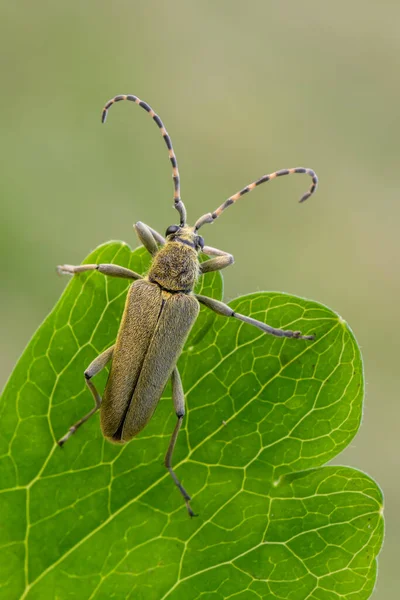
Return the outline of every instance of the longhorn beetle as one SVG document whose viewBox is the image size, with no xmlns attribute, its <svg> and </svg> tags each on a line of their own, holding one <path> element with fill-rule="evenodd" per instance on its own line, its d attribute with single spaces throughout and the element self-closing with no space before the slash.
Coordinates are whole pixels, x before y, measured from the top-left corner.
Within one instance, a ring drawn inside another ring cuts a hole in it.
<svg viewBox="0 0 400 600">
<path fill-rule="evenodd" d="M 206 273 L 223 269 L 234 262 L 233 255 L 206 245 L 198 232 L 203 225 L 214 222 L 224 210 L 259 185 L 278 177 L 293 174 L 308 174 L 312 180 L 311 188 L 299 199 L 302 203 L 316 191 L 318 180 L 313 170 L 303 167 L 280 170 L 263 176 L 230 197 L 213 212 L 204 214 L 191 227 L 187 224 L 185 207 L 180 196 L 180 179 L 177 161 L 170 137 L 160 118 L 149 105 L 133 95 L 119 95 L 107 102 L 102 113 L 102 123 L 106 121 L 109 108 L 116 102 L 128 100 L 142 107 L 157 124 L 167 147 L 174 181 L 174 206 L 179 215 L 179 225 L 168 226 L 164 237 L 147 225 L 137 221 L 135 228 L 139 240 L 153 257 L 148 273 L 144 276 L 124 267 L 111 264 L 87 264 L 79 266 L 63 265 L 58 267 L 59 273 L 74 274 L 95 270 L 104 275 L 129 279 L 133 281 L 129 289 L 120 327 L 115 344 L 94 359 L 84 373 L 86 384 L 94 399 L 95 407 L 70 428 L 58 443 L 61 447 L 99 408 L 102 433 L 110 442 L 127 443 L 144 428 L 151 418 L 169 379 L 172 383 L 172 396 L 177 419 L 165 458 L 165 465 L 184 499 L 190 516 L 194 516 L 190 503 L 191 498 L 178 479 L 172 468 L 172 456 L 185 411 L 184 391 L 176 364 L 185 342 L 199 312 L 201 303 L 218 314 L 236 319 L 255 327 L 268 334 L 279 337 L 313 340 L 314 335 L 303 335 L 298 331 L 277 329 L 257 320 L 235 312 L 228 305 L 214 299 L 194 293 L 194 287 L 199 277 Z M 91 379 L 111 361 L 113 361 L 102 399 Z M 200 263 L 199 258 L 200 252 L 212 257 Z"/>
</svg>

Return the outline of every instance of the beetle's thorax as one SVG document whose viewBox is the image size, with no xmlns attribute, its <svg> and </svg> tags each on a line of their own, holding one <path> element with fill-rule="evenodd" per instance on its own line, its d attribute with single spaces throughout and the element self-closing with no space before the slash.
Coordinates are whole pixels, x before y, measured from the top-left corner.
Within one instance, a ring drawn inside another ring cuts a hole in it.
<svg viewBox="0 0 400 600">
<path fill-rule="evenodd" d="M 195 284 L 199 276 L 199 266 L 198 253 L 189 240 L 182 239 L 180 240 L 167 240 L 166 244 L 159 251 L 153 258 L 153 262 L 148 273 L 148 277 L 149 281 L 156 283 L 164 289 L 174 292 L 183 292 L 187 293 L 193 290 Z"/>
</svg>

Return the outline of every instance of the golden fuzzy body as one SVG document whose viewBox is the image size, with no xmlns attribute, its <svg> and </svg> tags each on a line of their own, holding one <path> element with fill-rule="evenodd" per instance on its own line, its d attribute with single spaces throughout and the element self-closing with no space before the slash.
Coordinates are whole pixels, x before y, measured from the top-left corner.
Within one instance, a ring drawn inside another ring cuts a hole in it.
<svg viewBox="0 0 400 600">
<path fill-rule="evenodd" d="M 141 431 L 152 417 L 167 382 L 171 378 L 172 398 L 177 421 L 170 440 L 164 463 L 185 501 L 189 515 L 194 516 L 190 503 L 191 498 L 173 471 L 172 456 L 185 412 L 185 393 L 177 366 L 177 361 L 190 331 L 199 313 L 200 303 L 220 315 L 238 320 L 276 337 L 313 340 L 315 335 L 302 335 L 300 331 L 277 329 L 263 322 L 235 312 L 231 307 L 216 299 L 194 293 L 194 288 L 199 276 L 226 268 L 234 262 L 233 256 L 227 252 L 205 245 L 204 238 L 197 233 L 203 225 L 214 222 L 227 208 L 261 184 L 282 176 L 293 174 L 306 174 L 312 178 L 312 185 L 299 201 L 303 202 L 316 191 L 318 179 L 313 169 L 299 167 L 277 171 L 263 176 L 224 201 L 218 208 L 201 216 L 192 227 L 187 224 L 186 209 L 180 195 L 180 179 L 177 160 L 170 137 L 161 119 L 149 105 L 134 95 L 118 95 L 107 102 L 102 112 L 102 122 L 105 122 L 109 109 L 114 103 L 127 100 L 136 104 L 146 111 L 157 125 L 165 142 L 172 168 L 174 187 L 174 206 L 179 215 L 179 225 L 170 225 L 163 236 L 150 227 L 139 221 L 134 225 L 140 241 L 153 258 L 146 277 L 125 267 L 114 264 L 61 265 L 58 269 L 60 273 L 77 274 L 87 271 L 97 271 L 107 276 L 132 280 L 116 342 L 93 360 L 84 372 L 86 384 L 95 402 L 94 408 L 72 426 L 58 442 L 61 446 L 100 408 L 102 433 L 112 442 L 125 443 Z M 111 369 L 102 399 L 92 380 L 111 360 Z M 212 257 L 200 262 L 199 253 Z"/>
</svg>

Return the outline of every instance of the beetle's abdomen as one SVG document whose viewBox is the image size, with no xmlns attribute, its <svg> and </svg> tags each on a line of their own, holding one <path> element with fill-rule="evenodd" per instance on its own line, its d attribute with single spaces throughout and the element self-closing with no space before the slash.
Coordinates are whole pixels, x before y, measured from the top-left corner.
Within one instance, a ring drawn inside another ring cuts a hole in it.
<svg viewBox="0 0 400 600">
<path fill-rule="evenodd" d="M 165 289 L 173 291 L 183 291 L 187 292 L 193 290 L 195 284 L 199 276 L 199 265 L 197 253 L 195 249 L 181 242 L 169 241 L 155 256 L 148 275 L 149 280 L 157 283 Z"/>
<path fill-rule="evenodd" d="M 101 426 L 104 435 L 114 442 L 127 442 L 142 429 L 151 418 L 165 386 L 172 373 L 187 337 L 199 311 L 199 304 L 194 296 L 182 293 L 170 294 L 161 290 L 159 286 L 146 280 L 140 280 L 131 285 L 129 292 L 113 356 L 112 364 L 101 407 Z"/>
</svg>

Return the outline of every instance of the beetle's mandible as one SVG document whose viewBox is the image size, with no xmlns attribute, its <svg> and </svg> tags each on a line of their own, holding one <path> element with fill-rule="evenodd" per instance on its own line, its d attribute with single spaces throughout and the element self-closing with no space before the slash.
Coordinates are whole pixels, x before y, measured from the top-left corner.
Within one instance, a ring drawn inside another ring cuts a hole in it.
<svg viewBox="0 0 400 600">
<path fill-rule="evenodd" d="M 190 516 L 194 516 L 190 503 L 190 497 L 172 469 L 172 455 L 185 412 L 184 392 L 176 364 L 188 335 L 196 319 L 201 304 L 221 315 L 237 319 L 274 336 L 307 340 L 314 340 L 314 335 L 302 335 L 301 332 L 277 329 L 257 320 L 235 312 L 226 304 L 193 292 L 197 279 L 205 273 L 223 269 L 233 263 L 233 255 L 205 245 L 198 232 L 203 225 L 214 222 L 223 211 L 257 186 L 278 177 L 293 174 L 308 174 L 312 180 L 311 186 L 299 201 L 303 202 L 316 191 L 318 180 L 313 170 L 301 167 L 281 170 L 264 176 L 250 184 L 229 198 L 213 212 L 203 214 L 192 227 L 187 224 L 185 207 L 180 196 L 180 180 L 177 161 L 170 138 L 160 118 L 149 105 L 133 95 L 119 95 L 107 102 L 102 112 L 102 123 L 106 120 L 108 109 L 116 102 L 126 100 L 133 102 L 147 111 L 159 128 L 166 144 L 172 167 L 174 186 L 174 205 L 179 214 L 179 224 L 168 227 L 164 237 L 140 221 L 134 225 L 140 241 L 154 258 L 146 276 L 142 276 L 126 268 L 111 264 L 87 264 L 79 266 L 65 265 L 57 267 L 60 273 L 75 274 L 95 270 L 107 276 L 126 278 L 132 280 L 116 342 L 92 362 L 84 372 L 86 383 L 94 399 L 95 407 L 72 427 L 58 442 L 61 447 L 81 425 L 100 409 L 101 429 L 107 439 L 116 443 L 128 442 L 145 427 L 152 416 L 168 380 L 172 379 L 172 394 L 177 420 L 165 458 L 165 465 L 184 499 Z M 111 361 L 111 368 L 102 399 L 91 379 Z M 199 258 L 200 252 L 212 257 L 200 263 Z"/>
</svg>

